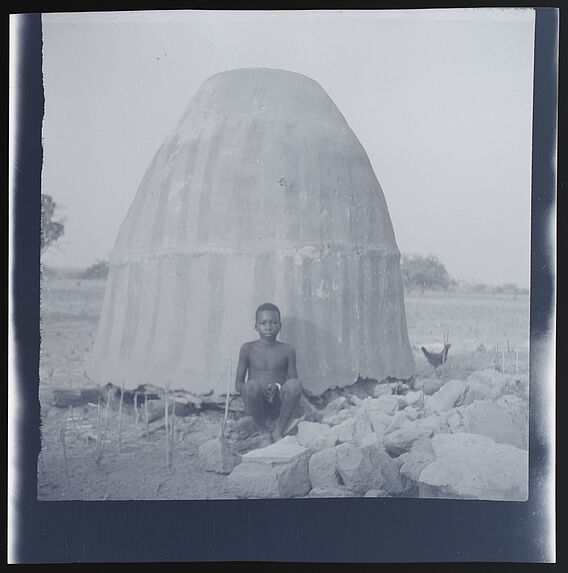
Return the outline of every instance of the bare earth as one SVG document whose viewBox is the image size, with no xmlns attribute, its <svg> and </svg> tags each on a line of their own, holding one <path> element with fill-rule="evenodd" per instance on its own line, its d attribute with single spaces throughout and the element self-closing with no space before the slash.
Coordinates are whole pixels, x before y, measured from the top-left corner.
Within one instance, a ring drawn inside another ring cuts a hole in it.
<svg viewBox="0 0 568 573">
<path fill-rule="evenodd" d="M 163 418 L 149 424 L 147 432 L 142 415 L 137 421 L 132 405 L 125 406 L 120 420 L 117 403 L 112 404 L 104 434 L 102 457 L 96 461 L 96 448 L 99 410 L 95 404 L 72 408 L 60 408 L 50 405 L 54 388 L 84 388 L 94 386 L 83 374 L 85 361 L 93 343 L 104 293 L 104 281 L 81 281 L 73 279 L 45 279 L 42 290 L 40 369 L 40 397 L 42 420 L 42 450 L 38 460 L 38 499 L 44 501 L 67 500 L 220 499 L 233 497 L 227 487 L 227 476 L 206 471 L 201 467 L 198 456 L 198 445 L 219 435 L 223 416 L 221 410 L 205 410 L 201 414 L 175 418 L 175 436 L 170 467 L 168 462 Z M 463 378 L 476 369 L 502 367 L 505 360 L 505 371 L 526 374 L 528 370 L 529 296 L 512 296 L 427 294 L 406 296 L 405 301 L 409 336 L 415 356 L 417 377 L 430 378 L 433 372 L 420 350 L 421 345 L 440 343 L 445 332 L 449 332 L 451 347 L 445 378 Z M 237 419 L 237 414 L 231 413 L 231 419 Z"/>
</svg>

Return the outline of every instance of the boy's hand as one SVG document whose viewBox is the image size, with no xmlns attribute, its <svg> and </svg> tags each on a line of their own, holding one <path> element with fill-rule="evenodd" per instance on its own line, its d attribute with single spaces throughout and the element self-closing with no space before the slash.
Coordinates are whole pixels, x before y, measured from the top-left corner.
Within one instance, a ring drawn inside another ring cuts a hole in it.
<svg viewBox="0 0 568 573">
<path fill-rule="evenodd" d="M 235 388 L 238 393 L 241 394 L 243 389 L 244 383 L 243 381 L 237 381 L 235 384 Z"/>
<path fill-rule="evenodd" d="M 276 397 L 278 392 L 278 388 L 276 384 L 269 384 L 265 387 L 264 391 L 264 395 L 267 400 L 269 403 L 273 403 L 273 402 Z"/>
</svg>

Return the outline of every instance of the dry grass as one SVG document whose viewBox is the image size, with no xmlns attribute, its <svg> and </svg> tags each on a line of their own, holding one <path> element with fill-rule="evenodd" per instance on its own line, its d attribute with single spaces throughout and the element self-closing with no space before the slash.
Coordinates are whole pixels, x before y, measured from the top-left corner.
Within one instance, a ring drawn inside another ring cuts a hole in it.
<svg viewBox="0 0 568 573">
<path fill-rule="evenodd" d="M 460 378 L 477 369 L 490 368 L 503 369 L 503 350 L 505 350 L 505 370 L 513 374 L 517 370 L 517 352 L 519 374 L 526 374 L 528 370 L 529 328 L 529 295 L 475 295 L 428 293 L 421 296 L 407 296 L 405 299 L 408 333 L 417 364 L 417 375 L 428 375 L 432 370 L 420 350 L 421 346 L 429 347 L 442 344 L 444 333 L 449 332 L 449 341 L 452 345 L 448 357 L 448 374 Z"/>
</svg>

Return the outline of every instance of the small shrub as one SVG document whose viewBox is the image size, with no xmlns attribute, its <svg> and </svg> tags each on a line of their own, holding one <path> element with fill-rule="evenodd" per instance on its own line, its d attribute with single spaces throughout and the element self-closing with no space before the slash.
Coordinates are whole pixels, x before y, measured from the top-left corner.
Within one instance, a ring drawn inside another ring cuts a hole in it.
<svg viewBox="0 0 568 573">
<path fill-rule="evenodd" d="M 426 257 L 419 255 L 403 255 L 401 262 L 401 274 L 405 288 L 409 291 L 419 290 L 423 293 L 426 290 L 438 290 L 446 291 L 456 283 L 450 277 L 443 264 L 433 254 Z"/>
</svg>

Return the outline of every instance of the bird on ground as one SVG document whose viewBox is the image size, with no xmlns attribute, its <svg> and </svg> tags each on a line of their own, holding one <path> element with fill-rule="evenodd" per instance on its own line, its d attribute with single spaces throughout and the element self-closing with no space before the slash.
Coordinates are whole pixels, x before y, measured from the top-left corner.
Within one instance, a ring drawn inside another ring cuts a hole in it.
<svg viewBox="0 0 568 573">
<path fill-rule="evenodd" d="M 434 352 L 428 351 L 425 347 L 421 347 L 421 349 L 428 361 L 434 368 L 435 371 L 437 372 L 438 367 L 445 363 L 447 359 L 448 352 L 452 344 L 447 343 L 441 352 Z"/>
</svg>

